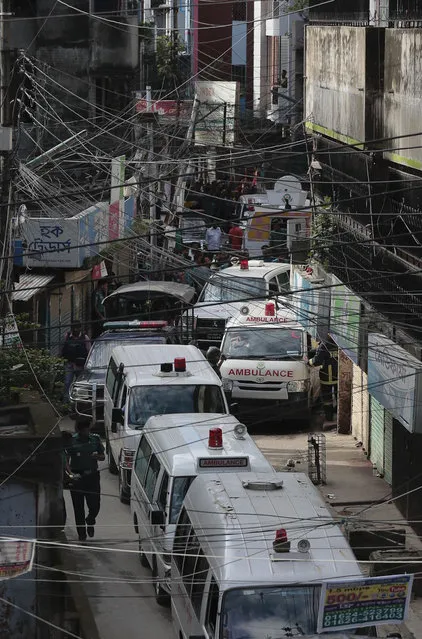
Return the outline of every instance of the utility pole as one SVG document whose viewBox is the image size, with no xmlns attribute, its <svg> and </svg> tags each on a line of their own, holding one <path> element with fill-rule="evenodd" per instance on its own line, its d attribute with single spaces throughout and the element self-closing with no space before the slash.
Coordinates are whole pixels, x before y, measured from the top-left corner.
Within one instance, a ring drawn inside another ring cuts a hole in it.
<svg viewBox="0 0 422 639">
<path fill-rule="evenodd" d="M 4 19 L 11 15 L 9 11 L 9 0 L 0 0 L 0 177 L 1 187 L 0 202 L 1 206 L 0 213 L 0 237 L 3 243 L 2 252 L 3 258 L 10 253 L 10 248 L 8 245 L 8 225 L 10 216 L 11 202 L 11 177 L 10 154 L 12 150 L 12 130 L 10 118 L 10 100 L 7 100 L 7 95 L 10 65 L 10 49 L 8 39 L 8 30 L 9 22 Z M 5 259 L 1 259 L 0 281 L 3 277 Z"/>
<path fill-rule="evenodd" d="M 190 161 L 190 158 L 181 163 L 181 166 L 175 189 L 173 201 L 173 207 L 177 215 L 183 211 L 186 179 L 186 175 Z M 183 147 L 188 148 L 193 138 L 200 102 L 195 96 L 192 108 L 191 118 L 186 136 L 186 140 Z M 174 220 L 174 212 L 172 217 Z"/>
<path fill-rule="evenodd" d="M 149 214 L 150 242 L 150 262 L 151 270 L 154 270 L 155 256 L 155 251 L 157 244 L 156 205 L 156 177 L 157 173 L 154 158 L 154 124 L 156 120 L 156 115 L 151 111 L 152 107 L 152 97 L 151 86 L 146 86 L 147 113 L 143 116 L 146 121 L 148 145 L 148 168 L 147 172 L 148 186 Z"/>
</svg>

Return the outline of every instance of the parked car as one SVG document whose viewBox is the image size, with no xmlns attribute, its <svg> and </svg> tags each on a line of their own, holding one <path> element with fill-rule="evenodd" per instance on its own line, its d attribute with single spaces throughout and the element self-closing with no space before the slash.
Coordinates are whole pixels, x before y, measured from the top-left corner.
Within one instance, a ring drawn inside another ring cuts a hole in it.
<svg viewBox="0 0 422 639">
<path fill-rule="evenodd" d="M 118 345 L 133 345 L 142 343 L 149 344 L 177 344 L 179 340 L 177 330 L 162 320 L 150 321 L 135 321 L 124 321 L 108 322 L 104 324 L 105 331 L 94 341 L 87 358 L 84 369 L 74 382 L 70 388 L 71 416 L 77 421 L 92 420 L 93 429 L 103 433 L 104 429 L 104 387 L 107 368 L 113 349 Z"/>
</svg>

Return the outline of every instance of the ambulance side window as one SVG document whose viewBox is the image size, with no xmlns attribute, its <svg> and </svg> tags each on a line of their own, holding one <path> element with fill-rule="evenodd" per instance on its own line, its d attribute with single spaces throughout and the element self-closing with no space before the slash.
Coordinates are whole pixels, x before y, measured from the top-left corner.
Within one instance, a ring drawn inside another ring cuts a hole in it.
<svg viewBox="0 0 422 639">
<path fill-rule="evenodd" d="M 167 471 L 164 470 L 161 483 L 159 492 L 157 498 L 157 504 L 162 511 L 166 511 L 167 501 L 167 494 L 168 490 L 169 478 Z"/>
<path fill-rule="evenodd" d="M 122 389 L 120 398 L 119 407 L 124 408 L 125 406 L 127 395 L 127 387 L 125 383 Z"/>
<path fill-rule="evenodd" d="M 192 526 L 188 515 L 184 507 L 182 509 L 177 524 L 173 546 L 174 558 L 180 572 L 182 572 L 183 565 L 187 542 Z"/>
<path fill-rule="evenodd" d="M 219 597 L 219 591 L 218 586 L 214 578 L 212 576 L 209 590 L 206 617 L 205 625 L 210 635 L 213 636 L 215 635 L 216 626 L 217 622 L 217 616 Z"/>
<path fill-rule="evenodd" d="M 116 362 L 111 358 L 108 368 L 106 378 L 106 386 L 109 394 L 112 399 L 117 376 L 118 368 Z"/>
<path fill-rule="evenodd" d="M 278 284 L 279 288 L 281 292 L 285 292 L 290 290 L 290 273 L 291 272 L 288 271 L 281 273 L 277 276 Z"/>
<path fill-rule="evenodd" d="M 307 350 L 308 356 L 312 349 L 312 338 L 310 334 L 307 334 Z"/>
<path fill-rule="evenodd" d="M 147 498 L 152 503 L 156 485 L 157 479 L 160 472 L 161 468 L 160 464 L 155 454 L 151 454 L 150 461 L 147 471 L 145 479 L 145 487 L 144 487 Z"/>
<path fill-rule="evenodd" d="M 269 281 L 269 291 L 270 295 L 277 295 L 277 294 L 279 291 L 278 285 L 276 277 L 274 277 L 270 280 Z"/>
<path fill-rule="evenodd" d="M 145 436 L 143 436 L 140 443 L 137 453 L 135 464 L 135 472 L 141 484 L 143 484 L 147 468 L 148 468 L 149 460 L 151 453 L 151 448 Z"/>
</svg>

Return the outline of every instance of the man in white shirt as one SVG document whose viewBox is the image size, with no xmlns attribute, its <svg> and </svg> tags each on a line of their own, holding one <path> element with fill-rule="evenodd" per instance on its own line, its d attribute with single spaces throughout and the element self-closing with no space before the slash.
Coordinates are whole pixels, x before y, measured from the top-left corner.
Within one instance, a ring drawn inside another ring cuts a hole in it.
<svg viewBox="0 0 422 639">
<path fill-rule="evenodd" d="M 218 251 L 220 250 L 221 246 L 222 232 L 215 222 L 212 227 L 208 228 L 205 235 L 205 239 L 207 246 L 207 250 L 211 252 Z"/>
</svg>

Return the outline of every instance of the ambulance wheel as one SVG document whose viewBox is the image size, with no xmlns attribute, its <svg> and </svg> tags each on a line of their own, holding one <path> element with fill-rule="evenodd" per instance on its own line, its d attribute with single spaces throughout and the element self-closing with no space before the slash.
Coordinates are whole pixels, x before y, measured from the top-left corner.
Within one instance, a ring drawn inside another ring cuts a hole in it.
<svg viewBox="0 0 422 639">
<path fill-rule="evenodd" d="M 149 568 L 150 567 L 146 556 L 143 552 L 142 549 L 142 545 L 140 540 L 138 540 L 139 552 L 139 559 L 141 566 L 145 568 Z"/>
<path fill-rule="evenodd" d="M 114 475 L 118 475 L 118 468 L 114 460 L 111 450 L 111 446 L 109 444 L 108 446 L 108 450 L 107 454 L 108 460 L 108 468 L 110 473 Z"/>
<path fill-rule="evenodd" d="M 162 606 L 169 607 L 170 603 L 170 596 L 162 587 L 159 581 L 157 567 L 155 558 L 154 557 L 153 570 L 153 579 L 155 594 L 156 601 L 158 605 Z"/>
</svg>

